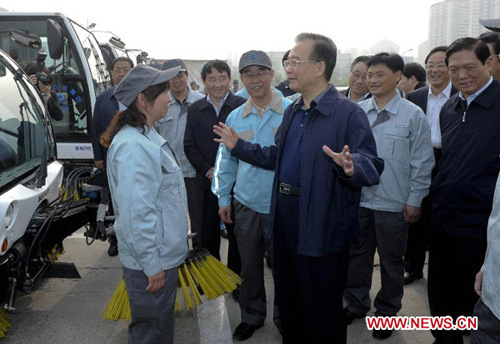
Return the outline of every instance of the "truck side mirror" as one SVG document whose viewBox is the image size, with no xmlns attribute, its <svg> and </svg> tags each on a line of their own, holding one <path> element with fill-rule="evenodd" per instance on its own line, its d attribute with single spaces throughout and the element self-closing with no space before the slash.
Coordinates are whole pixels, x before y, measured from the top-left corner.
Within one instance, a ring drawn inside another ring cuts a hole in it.
<svg viewBox="0 0 500 344">
<path fill-rule="evenodd" d="M 12 41 L 22 46 L 27 47 L 38 49 L 40 49 L 42 44 L 41 39 L 37 36 L 33 34 L 30 34 L 27 30 L 25 31 L 13 29 L 9 31 L 10 35 Z"/>
<path fill-rule="evenodd" d="M 60 59 L 64 51 L 64 35 L 61 26 L 55 20 L 51 19 L 47 19 L 47 38 L 50 55 L 51 58 L 55 60 Z"/>
</svg>

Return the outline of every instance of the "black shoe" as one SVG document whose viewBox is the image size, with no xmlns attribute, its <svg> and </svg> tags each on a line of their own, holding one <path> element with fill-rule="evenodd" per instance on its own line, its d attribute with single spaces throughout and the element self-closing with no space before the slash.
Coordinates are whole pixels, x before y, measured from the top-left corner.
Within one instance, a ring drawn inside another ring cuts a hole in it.
<svg viewBox="0 0 500 344">
<path fill-rule="evenodd" d="M 235 330 L 233 334 L 233 339 L 239 341 L 243 341 L 248 339 L 253 335 L 254 331 L 262 327 L 264 325 L 257 326 L 245 323 L 240 323 Z"/>
<path fill-rule="evenodd" d="M 239 303 L 240 293 L 240 286 L 237 287 L 237 288 L 233 290 L 232 295 L 233 300 L 237 302 L 238 303 Z"/>
<path fill-rule="evenodd" d="M 389 338 L 392 334 L 393 330 L 380 330 L 374 329 L 372 333 L 372 336 L 377 339 L 382 340 Z"/>
<path fill-rule="evenodd" d="M 110 245 L 110 247 L 109 247 L 107 252 L 110 257 L 114 257 L 114 256 L 118 255 L 118 246 L 116 245 Z"/>
<path fill-rule="evenodd" d="M 356 319 L 360 319 L 364 318 L 364 316 L 355 314 L 350 311 L 349 311 L 347 307 L 345 307 L 344 310 L 344 314 L 347 326 L 348 325 L 349 325 Z"/>
<path fill-rule="evenodd" d="M 404 285 L 407 285 L 412 283 L 416 280 L 423 278 L 423 274 L 416 274 L 408 272 L 405 272 L 404 275 Z"/>
<path fill-rule="evenodd" d="M 223 229 L 222 231 L 221 229 L 221 237 L 225 239 L 228 239 L 228 233 L 227 229 Z"/>
</svg>

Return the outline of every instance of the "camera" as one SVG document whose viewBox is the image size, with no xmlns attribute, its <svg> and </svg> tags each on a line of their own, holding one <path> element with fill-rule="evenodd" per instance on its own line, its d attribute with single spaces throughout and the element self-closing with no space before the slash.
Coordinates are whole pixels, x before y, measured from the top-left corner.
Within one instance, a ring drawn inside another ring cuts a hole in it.
<svg viewBox="0 0 500 344">
<path fill-rule="evenodd" d="M 37 55 L 36 64 L 37 62 L 37 70 L 36 77 L 41 83 L 45 85 L 49 85 L 53 82 L 53 78 L 49 75 L 48 75 L 44 72 L 45 68 L 45 61 L 48 54 L 46 49 L 42 48 L 38 50 Z"/>
<path fill-rule="evenodd" d="M 37 80 L 43 84 L 48 86 L 49 85 L 53 82 L 53 77 L 43 72 L 37 72 L 36 76 Z"/>
</svg>

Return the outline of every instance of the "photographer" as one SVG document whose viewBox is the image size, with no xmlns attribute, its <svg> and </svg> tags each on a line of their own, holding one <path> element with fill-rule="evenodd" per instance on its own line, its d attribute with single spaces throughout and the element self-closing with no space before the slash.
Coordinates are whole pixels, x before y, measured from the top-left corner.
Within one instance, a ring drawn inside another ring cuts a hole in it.
<svg viewBox="0 0 500 344">
<path fill-rule="evenodd" d="M 30 81 L 35 85 L 45 98 L 47 103 L 47 107 L 51 118 L 57 121 L 61 120 L 63 117 L 63 113 L 59 106 L 57 102 L 57 94 L 52 90 L 50 86 L 50 82 L 52 78 L 47 75 L 51 72 L 45 67 L 43 67 L 43 71 L 39 73 L 38 66 L 36 62 L 30 62 L 23 66 L 23 69 L 28 76 L 30 77 Z"/>
</svg>

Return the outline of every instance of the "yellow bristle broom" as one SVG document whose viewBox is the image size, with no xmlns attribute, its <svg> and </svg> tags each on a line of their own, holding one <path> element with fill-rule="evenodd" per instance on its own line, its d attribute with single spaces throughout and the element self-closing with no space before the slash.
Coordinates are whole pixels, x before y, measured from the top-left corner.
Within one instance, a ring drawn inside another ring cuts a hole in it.
<svg viewBox="0 0 500 344">
<path fill-rule="evenodd" d="M 207 299 L 213 299 L 230 292 L 237 288 L 243 280 L 236 274 L 215 258 L 205 249 L 195 249 L 190 251 L 185 261 L 178 269 L 179 278 L 178 283 L 181 289 L 177 291 L 174 307 L 175 311 L 180 311 L 182 308 L 182 299 L 187 310 L 191 310 L 204 302 L 200 294 L 199 289 L 206 295 Z M 101 318 L 114 321 L 120 319 L 131 320 L 130 306 L 128 295 L 123 278 L 122 278 Z"/>
<path fill-rule="evenodd" d="M 0 308 L 0 338 L 4 338 L 7 331 L 11 326 L 10 317 L 4 310 Z"/>
</svg>

